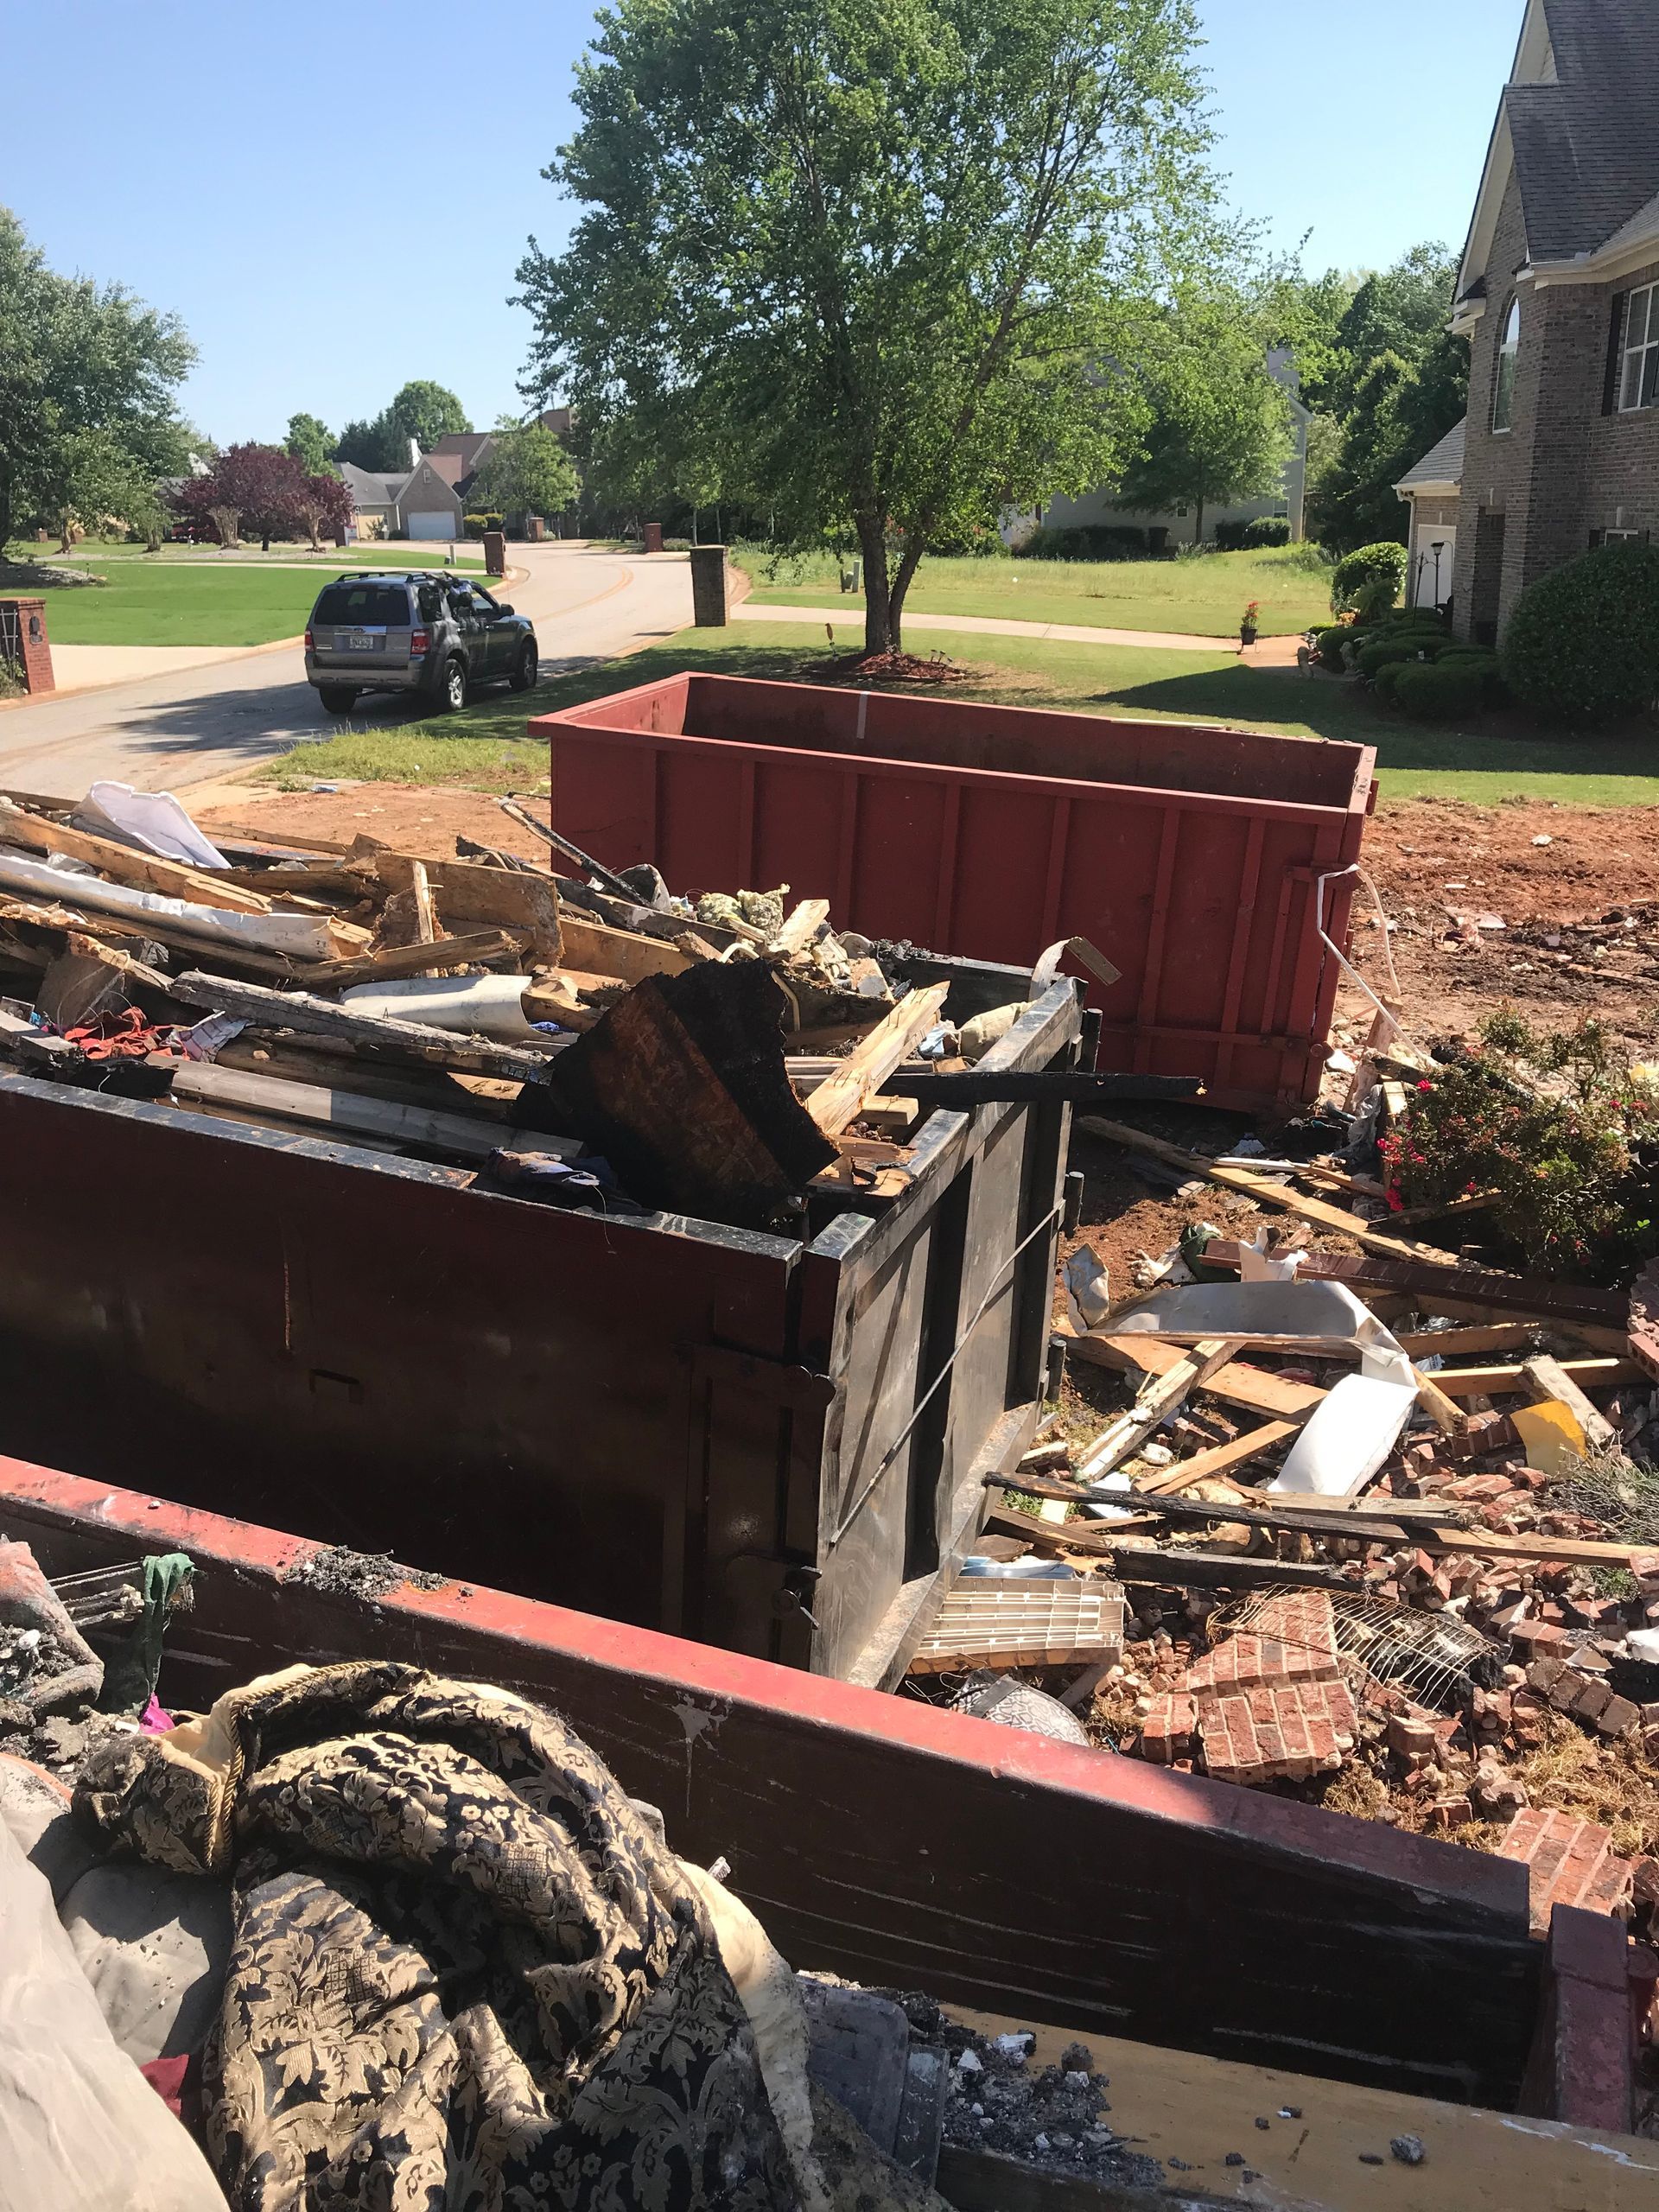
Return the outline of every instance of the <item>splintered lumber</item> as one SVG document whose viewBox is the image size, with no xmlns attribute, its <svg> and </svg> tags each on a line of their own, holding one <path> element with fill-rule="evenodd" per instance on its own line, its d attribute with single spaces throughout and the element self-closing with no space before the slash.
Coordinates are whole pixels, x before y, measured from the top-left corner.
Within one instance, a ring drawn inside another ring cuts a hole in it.
<svg viewBox="0 0 1659 2212">
<path fill-rule="evenodd" d="M 277 834 L 242 823 L 215 823 L 211 833 L 219 849 L 227 851 L 233 846 L 281 856 L 313 855 L 344 857 L 353 852 L 353 845 L 285 830 Z"/>
<path fill-rule="evenodd" d="M 439 934 L 434 910 L 431 884 L 426 863 L 417 859 L 411 861 L 410 887 L 414 904 L 416 943 L 429 944 L 435 942 Z"/>
<path fill-rule="evenodd" d="M 1523 1363 L 1445 1370 L 1433 1378 L 1450 1398 L 1526 1392 L 1533 1382 L 1529 1370 L 1539 1363 L 1530 1360 Z M 1632 1362 L 1615 1357 L 1586 1357 L 1548 1363 L 1556 1370 L 1560 1380 L 1572 1386 L 1580 1396 L 1584 1387 L 1609 1387 L 1637 1379 L 1639 1372 Z M 1541 1395 L 1554 1395 L 1554 1392 L 1541 1389 Z"/>
<path fill-rule="evenodd" d="M 1537 1530 L 1516 1535 L 1479 1529 L 1445 1529 L 1424 1533 L 1416 1539 L 1422 1548 L 1439 1555 L 1460 1554 L 1480 1558 L 1622 1567 L 1628 1571 L 1639 1565 L 1651 1573 L 1659 1549 L 1651 1544 L 1625 1543 L 1603 1540 L 1552 1536 Z M 1390 1511 L 1400 1502 L 1390 1500 Z"/>
<path fill-rule="evenodd" d="M 698 964 L 696 958 L 671 942 L 646 934 L 623 930 L 599 921 L 566 905 L 560 910 L 562 950 L 555 963 L 632 984 L 650 976 L 677 976 Z"/>
<path fill-rule="evenodd" d="M 214 974 L 190 971 L 169 980 L 169 993 L 176 999 L 261 1027 L 313 1033 L 365 1050 L 388 1049 L 422 1061 L 521 1082 L 539 1081 L 548 1071 L 548 1054 L 505 1046 L 485 1038 L 460 1035 L 419 1024 L 368 1014 L 300 992 L 280 992 L 261 986 L 234 982 Z"/>
<path fill-rule="evenodd" d="M 46 820 L 0 799 L 0 840 L 42 855 L 59 854 L 90 863 L 107 878 L 140 889 L 233 912 L 263 914 L 271 912 L 272 900 L 258 893 L 227 882 L 216 872 L 200 870 L 64 824 Z"/>
<path fill-rule="evenodd" d="M 1336 1280 L 1362 1288 L 1420 1295 L 1437 1302 L 1441 1300 L 1563 1322 L 1587 1322 L 1621 1330 L 1628 1319 L 1628 1294 L 1457 1265 L 1448 1267 L 1417 1255 L 1402 1261 L 1368 1252 L 1361 1256 L 1313 1250 L 1298 1270 L 1300 1280 Z M 1205 1249 L 1205 1264 L 1237 1267 L 1241 1248 L 1236 1240 L 1214 1239 Z"/>
<path fill-rule="evenodd" d="M 801 900 L 787 916 L 769 949 L 773 953 L 791 957 L 800 954 L 813 942 L 828 919 L 830 901 L 822 899 Z"/>
<path fill-rule="evenodd" d="M 648 976 L 626 993 L 560 1056 L 548 1079 L 550 1099 L 564 1126 L 582 1135 L 615 1169 L 626 1189 L 644 1205 L 762 1230 L 795 1209 L 813 1177 L 840 1157 L 794 1095 L 781 1052 L 781 1003 L 765 963 L 702 962 L 679 976 Z"/>
<path fill-rule="evenodd" d="M 1109 988 L 1122 980 L 1122 972 L 1085 938 L 1075 936 L 1066 941 L 1066 951 L 1101 982 Z"/>
<path fill-rule="evenodd" d="M 357 958 L 312 965 L 304 970 L 305 981 L 314 990 L 341 988 L 365 982 L 400 980 L 464 966 L 489 965 L 518 957 L 518 947 L 512 938 L 499 931 L 485 931 L 467 935 L 390 948 Z"/>
<path fill-rule="evenodd" d="M 1316 1386 L 1299 1383 L 1235 1360 L 1216 1370 L 1202 1386 L 1209 1394 L 1247 1409 L 1301 1426 L 1323 1402 L 1327 1394 Z M 1182 1350 L 1146 1332 L 1112 1336 L 1073 1332 L 1065 1321 L 1057 1324 L 1053 1333 L 1071 1354 L 1120 1372 L 1166 1373 L 1185 1357 Z"/>
<path fill-rule="evenodd" d="M 1461 1530 L 1443 1529 L 1444 1511 L 1430 1508 L 1422 1522 L 1414 1517 L 1410 1501 L 1389 1501 L 1386 1513 L 1287 1499 L 1281 1504 L 1262 1497 L 1220 1502 L 1172 1498 L 1141 1487 L 1101 1498 L 1071 1498 L 1071 1502 L 1109 1503 L 1147 1517 L 1202 1523 L 1215 1523 L 1393 1546 L 1416 1541 L 1413 1529 L 1427 1526 L 1451 1548 L 1459 1545 Z M 1027 1490 L 1034 1486 L 1020 1478 L 997 1478 L 1003 1487 Z M 1116 1534 L 1125 1523 L 1107 1524 Z"/>
<path fill-rule="evenodd" d="M 1555 1402 L 1571 1412 L 1583 1430 L 1587 1444 L 1593 1450 L 1605 1450 L 1618 1443 L 1618 1434 L 1612 1424 L 1587 1398 L 1574 1376 L 1573 1367 L 1581 1371 L 1598 1363 L 1582 1362 L 1569 1365 L 1541 1354 L 1524 1361 L 1522 1371 L 1526 1382 L 1531 1385 L 1541 1398 Z"/>
<path fill-rule="evenodd" d="M 1099 1522 L 1050 1523 L 1003 1508 L 990 1508 L 983 1524 L 998 1534 L 1022 1536 L 1035 1548 L 1113 1560 L 1118 1580 L 1127 1584 L 1243 1588 L 1278 1585 L 1344 1589 L 1353 1586 L 1343 1577 L 1326 1569 L 1268 1558 L 1183 1549 L 1161 1552 L 1126 1542 L 1116 1530 Z"/>
<path fill-rule="evenodd" d="M 1292 1442 L 1300 1433 L 1300 1423 L 1288 1421 L 1272 1421 L 1225 1443 L 1201 1451 L 1177 1465 L 1141 1481 L 1138 1487 L 1140 1494 L 1161 1496 L 1179 1491 L 1198 1480 L 1228 1478 L 1234 1468 L 1241 1466 L 1281 1445 Z"/>
<path fill-rule="evenodd" d="M 1540 1325 L 1524 1322 L 1508 1322 L 1483 1326 L 1475 1325 L 1440 1331 L 1395 1332 L 1395 1339 L 1403 1351 L 1413 1359 L 1438 1355 L 1443 1357 L 1471 1357 L 1510 1351 L 1531 1351 L 1540 1333 Z"/>
<path fill-rule="evenodd" d="M 1413 1366 L 1410 1373 L 1418 1390 L 1419 1402 L 1444 1435 L 1459 1435 L 1466 1427 L 1467 1418 L 1452 1402 L 1449 1394 L 1440 1387 L 1435 1378 L 1423 1374 Z"/>
<path fill-rule="evenodd" d="M 1224 1340 L 1203 1341 L 1160 1375 L 1147 1379 L 1131 1408 L 1120 1416 L 1089 1446 L 1078 1470 L 1078 1478 L 1085 1484 L 1097 1481 L 1133 1454 L 1158 1426 L 1184 1403 L 1189 1393 L 1228 1361 L 1231 1347 Z"/>
<path fill-rule="evenodd" d="M 556 831 L 538 821 L 510 798 L 501 798 L 498 802 L 503 812 L 574 862 L 585 876 L 590 877 L 622 899 L 633 901 L 637 895 L 622 879 Z"/>
<path fill-rule="evenodd" d="M 210 1065 L 182 1062 L 173 1077 L 172 1096 L 219 1110 L 443 1152 L 476 1161 L 484 1160 L 512 1141 L 512 1133 L 497 1123 L 363 1094 L 350 1089 L 327 1087 Z M 539 1150 L 572 1157 L 581 1150 L 579 1141 L 538 1135 L 535 1141 Z"/>
<path fill-rule="evenodd" d="M 562 912 L 556 888 L 548 875 L 508 871 L 466 861 L 426 860 L 411 854 L 382 849 L 367 856 L 362 866 L 391 893 L 415 893 L 416 868 L 424 872 L 435 914 L 448 929 L 461 924 L 515 931 L 531 938 L 538 957 L 551 965 L 562 959 Z"/>
<path fill-rule="evenodd" d="M 968 1576 L 959 1580 L 944 1599 L 933 1626 L 925 1637 L 909 1669 L 912 1674 L 934 1674 L 985 1668 L 1058 1666 L 1116 1660 L 1122 1649 L 1124 1607 L 1121 1593 L 1109 1585 L 1021 1581 Z"/>
<path fill-rule="evenodd" d="M 1249 1196 L 1262 1205 L 1280 1208 L 1320 1227 L 1338 1230 L 1354 1238 L 1368 1252 L 1403 1260 L 1456 1267 L 1453 1256 L 1379 1233 L 1369 1222 L 1317 1198 L 1308 1197 L 1243 1169 L 1218 1166 L 1212 1160 L 1185 1151 L 1127 1125 L 1090 1116 L 1077 1124 L 1084 1133 L 1111 1141 Z"/>
<path fill-rule="evenodd" d="M 279 1038 L 270 1032 L 251 1028 L 219 1045 L 211 1065 L 324 1089 L 347 1088 L 361 1095 L 486 1121 L 501 1129 L 503 1143 L 513 1141 L 510 1109 L 520 1089 L 518 1084 L 493 1084 L 488 1079 L 458 1076 L 443 1068 L 367 1059 L 335 1040 L 290 1033 Z M 476 1086 L 482 1084 L 486 1092 L 501 1091 L 507 1096 L 483 1095 Z"/>
<path fill-rule="evenodd" d="M 950 989 L 947 982 L 912 991 L 869 1033 L 861 1044 L 809 1096 L 804 1110 L 824 1136 L 835 1136 L 856 1119 L 866 1100 L 878 1094 L 912 1047 L 936 1023 Z"/>
</svg>

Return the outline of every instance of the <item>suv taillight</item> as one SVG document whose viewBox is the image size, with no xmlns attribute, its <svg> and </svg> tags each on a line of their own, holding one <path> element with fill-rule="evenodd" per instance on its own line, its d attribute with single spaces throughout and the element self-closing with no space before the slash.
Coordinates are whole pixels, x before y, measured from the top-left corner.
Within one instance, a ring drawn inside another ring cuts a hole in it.
<svg viewBox="0 0 1659 2212">
<path fill-rule="evenodd" d="M 308 627 L 304 634 L 304 649 L 307 653 L 311 653 L 315 651 L 314 634 L 311 629 Z"/>
<path fill-rule="evenodd" d="M 415 629 L 410 633 L 410 650 L 412 658 L 423 656 L 429 650 L 430 642 L 429 631 L 423 629 Z"/>
</svg>

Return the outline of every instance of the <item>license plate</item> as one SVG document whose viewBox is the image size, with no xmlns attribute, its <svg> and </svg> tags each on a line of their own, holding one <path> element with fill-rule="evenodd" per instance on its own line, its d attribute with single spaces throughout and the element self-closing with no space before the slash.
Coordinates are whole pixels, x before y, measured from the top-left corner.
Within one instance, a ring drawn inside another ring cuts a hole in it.
<svg viewBox="0 0 1659 2212">
<path fill-rule="evenodd" d="M 354 634 L 347 639 L 349 649 L 355 651 L 372 651 L 378 649 L 379 640 L 372 635 Z"/>
</svg>

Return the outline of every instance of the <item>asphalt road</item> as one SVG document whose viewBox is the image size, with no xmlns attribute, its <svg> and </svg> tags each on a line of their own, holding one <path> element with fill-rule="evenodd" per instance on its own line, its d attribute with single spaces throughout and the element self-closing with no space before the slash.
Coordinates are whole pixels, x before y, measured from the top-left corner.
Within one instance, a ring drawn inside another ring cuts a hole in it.
<svg viewBox="0 0 1659 2212">
<path fill-rule="evenodd" d="M 75 798 L 98 777 L 118 778 L 141 788 L 177 790 L 233 775 L 303 741 L 327 736 L 337 727 L 304 680 L 302 653 L 296 648 L 10 709 L 0 715 L 0 787 Z M 640 558 L 556 544 L 512 549 L 512 565 L 530 571 L 505 594 L 535 620 L 544 674 L 608 658 L 671 634 L 691 620 L 690 565 L 683 557 Z M 430 709 L 391 697 L 361 699 L 351 720 L 368 727 L 425 718 Z"/>
</svg>

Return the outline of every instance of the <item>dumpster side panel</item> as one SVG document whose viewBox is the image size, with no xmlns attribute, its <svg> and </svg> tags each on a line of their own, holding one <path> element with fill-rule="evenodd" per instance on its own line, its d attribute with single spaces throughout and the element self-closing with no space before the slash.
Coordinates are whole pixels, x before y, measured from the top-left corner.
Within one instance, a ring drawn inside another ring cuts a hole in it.
<svg viewBox="0 0 1659 2212">
<path fill-rule="evenodd" d="M 654 686 L 535 723 L 550 742 L 553 817 L 559 828 L 614 867 L 655 856 L 677 884 L 788 882 L 795 897 L 826 897 L 838 922 L 874 938 L 905 940 L 1021 966 L 1062 935 L 1087 936 L 1122 970 L 1117 985 L 1090 988 L 1103 1021 L 1100 1065 L 1109 1070 L 1202 1077 L 1216 1103 L 1249 1108 L 1296 1103 L 1316 1094 L 1338 974 L 1315 924 L 1315 878 L 1357 860 L 1373 776 L 1369 750 L 1256 735 L 697 677 L 683 690 Z M 1345 944 L 1351 880 L 1331 887 L 1326 924 L 1336 944 Z"/>
<path fill-rule="evenodd" d="M 672 1847 L 700 1864 L 727 1854 L 733 1884 L 791 1963 L 1044 2022 L 1449 2099 L 1513 2107 L 1538 2013 L 1542 1948 L 1528 1939 L 1526 1870 L 1512 1863 L 1269 1796 L 1122 1759 L 483 1588 L 395 1589 L 378 1601 L 283 1580 L 312 1548 L 290 1536 L 11 1461 L 0 1461 L 0 1533 L 29 1541 L 49 1575 L 105 1567 L 160 1547 L 186 1549 L 198 1563 L 195 1609 L 169 1630 L 161 1688 L 166 1701 L 204 1707 L 228 1686 L 303 1656 L 317 1664 L 383 1655 L 517 1691 L 550 1705 L 575 1727 L 627 1790 L 663 1808 Z M 1630 2019 L 1624 1987 L 1608 1993 L 1602 2020 Z"/>
</svg>

